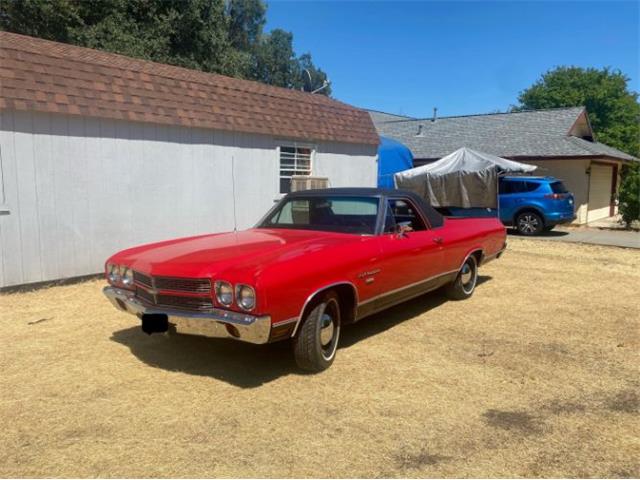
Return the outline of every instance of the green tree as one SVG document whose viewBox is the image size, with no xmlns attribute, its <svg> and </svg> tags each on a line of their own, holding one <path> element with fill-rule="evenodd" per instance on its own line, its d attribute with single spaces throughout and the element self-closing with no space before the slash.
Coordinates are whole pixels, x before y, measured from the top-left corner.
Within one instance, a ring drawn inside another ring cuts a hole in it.
<svg viewBox="0 0 640 480">
<path fill-rule="evenodd" d="M 640 164 L 635 164 L 626 168 L 623 174 L 623 178 L 618 195 L 620 212 L 623 222 L 629 227 L 633 222 L 640 220 Z"/>
<path fill-rule="evenodd" d="M 530 87 L 521 92 L 518 98 L 519 104 L 514 110 L 585 106 L 598 140 L 640 158 L 640 105 L 638 101 L 638 93 L 631 91 L 628 84 L 629 78 L 619 71 L 608 68 L 599 69 L 561 66 L 547 72 Z"/>
<path fill-rule="evenodd" d="M 329 96 L 331 93 L 331 89 L 328 78 L 325 72 L 318 68 L 314 65 L 310 53 L 306 53 L 297 58 L 297 74 L 294 83 L 294 87 L 309 92 L 317 91 L 317 92 Z"/>
<path fill-rule="evenodd" d="M 263 29 L 266 19 L 266 5 L 262 0 L 1 0 L 0 17 L 0 28 L 14 32 L 103 50 L 139 58 L 211 72 L 252 79 L 279 86 L 295 88 L 300 84 L 300 64 L 309 65 L 311 70 L 325 74 L 312 64 L 310 57 L 296 57 L 293 47 L 293 37 L 291 33 L 275 30 L 265 36 Z"/>
<path fill-rule="evenodd" d="M 255 68 L 253 72 L 253 78 L 265 83 L 282 87 L 293 88 L 296 72 L 296 60 L 292 45 L 293 39 L 293 35 L 289 32 L 279 29 L 275 29 L 265 36 L 257 47 Z"/>
</svg>

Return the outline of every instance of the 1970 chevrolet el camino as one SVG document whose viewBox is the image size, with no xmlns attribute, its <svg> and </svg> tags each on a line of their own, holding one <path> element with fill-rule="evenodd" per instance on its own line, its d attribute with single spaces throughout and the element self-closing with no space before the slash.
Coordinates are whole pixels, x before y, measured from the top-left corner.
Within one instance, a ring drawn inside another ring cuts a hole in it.
<svg viewBox="0 0 640 480">
<path fill-rule="evenodd" d="M 505 248 L 505 228 L 497 218 L 445 218 L 415 194 L 406 191 L 356 188 L 292 192 L 274 206 L 255 227 L 247 230 L 177 239 L 127 249 L 112 256 L 106 263 L 106 277 L 110 285 L 103 291 L 117 309 L 138 316 L 146 333 L 169 332 L 231 338 L 258 344 L 291 339 L 296 362 L 303 370 L 320 371 L 331 366 L 336 353 L 341 327 L 404 301 L 440 287 L 445 287 L 450 298 L 458 300 L 470 297 L 476 285 L 479 266 L 501 255 Z"/>
</svg>

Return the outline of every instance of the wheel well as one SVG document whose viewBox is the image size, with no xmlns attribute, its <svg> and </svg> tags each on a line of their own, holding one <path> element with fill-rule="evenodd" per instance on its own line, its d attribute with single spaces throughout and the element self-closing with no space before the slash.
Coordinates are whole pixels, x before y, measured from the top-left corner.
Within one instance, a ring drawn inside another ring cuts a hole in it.
<svg viewBox="0 0 640 480">
<path fill-rule="evenodd" d="M 465 257 L 465 261 L 466 263 L 466 259 L 470 257 L 474 257 L 476 260 L 476 265 L 479 267 L 482 262 L 483 257 L 484 259 L 484 254 L 481 249 L 477 249 L 479 250 L 475 250 Z"/>
<path fill-rule="evenodd" d="M 333 285 L 314 293 L 312 298 L 307 303 L 302 313 L 300 320 L 301 322 L 308 312 L 319 302 L 323 295 L 330 291 L 335 291 L 339 298 L 339 300 L 341 323 L 344 324 L 355 322 L 356 298 L 357 298 L 355 288 L 354 286 L 348 283 Z"/>
<path fill-rule="evenodd" d="M 516 220 L 519 215 L 523 213 L 528 213 L 526 212 L 534 213 L 539 216 L 542 220 L 544 226 L 545 222 L 545 218 L 543 213 L 539 210 L 533 207 L 528 207 L 518 210 L 514 215 L 513 219 L 513 223 L 514 227 L 516 224 Z"/>
</svg>

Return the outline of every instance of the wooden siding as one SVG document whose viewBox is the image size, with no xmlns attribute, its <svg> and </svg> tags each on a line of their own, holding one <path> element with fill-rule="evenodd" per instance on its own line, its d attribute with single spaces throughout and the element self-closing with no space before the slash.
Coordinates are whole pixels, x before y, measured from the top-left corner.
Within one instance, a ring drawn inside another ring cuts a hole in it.
<svg viewBox="0 0 640 480">
<path fill-rule="evenodd" d="M 251 227 L 279 196 L 279 168 L 276 150 L 279 140 L 268 136 L 44 113 L 2 111 L 0 115 L 0 145 L 5 203 L 10 213 L 0 215 L 0 287 L 65 278 L 100 272 L 107 257 L 123 248 L 174 237 L 225 231 Z M 375 186 L 377 176 L 376 147 L 334 143 L 318 143 L 312 173 L 329 177 L 332 186 Z"/>
</svg>

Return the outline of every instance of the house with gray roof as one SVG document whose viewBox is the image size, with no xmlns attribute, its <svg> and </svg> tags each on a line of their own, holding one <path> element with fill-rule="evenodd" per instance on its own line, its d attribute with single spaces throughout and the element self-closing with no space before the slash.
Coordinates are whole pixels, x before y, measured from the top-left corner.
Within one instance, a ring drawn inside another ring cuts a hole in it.
<svg viewBox="0 0 640 480">
<path fill-rule="evenodd" d="M 576 223 L 583 224 L 617 214 L 615 198 L 619 183 L 620 166 L 639 159 L 597 141 L 584 106 L 554 109 L 448 117 L 415 118 L 374 111 L 369 112 L 379 134 L 396 140 L 406 145 L 413 153 L 415 166 L 435 161 L 461 147 L 465 147 L 538 166 L 537 174 L 553 176 L 563 180 L 576 198 Z"/>
</svg>

